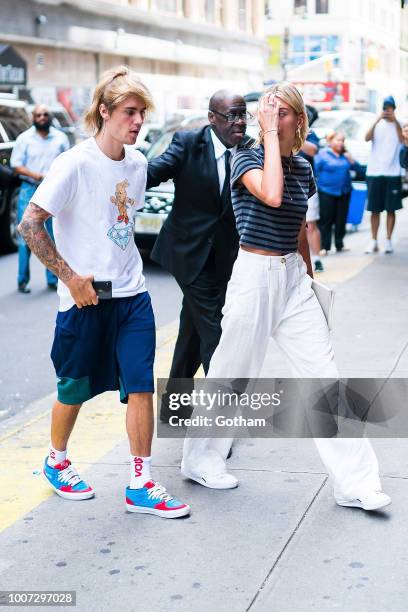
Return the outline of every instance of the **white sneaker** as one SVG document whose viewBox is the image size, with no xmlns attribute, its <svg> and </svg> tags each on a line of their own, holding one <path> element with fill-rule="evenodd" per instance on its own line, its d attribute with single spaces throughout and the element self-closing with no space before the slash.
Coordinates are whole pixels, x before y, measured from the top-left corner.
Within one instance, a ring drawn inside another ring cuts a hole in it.
<svg viewBox="0 0 408 612">
<path fill-rule="evenodd" d="M 351 500 L 336 500 L 336 503 L 341 506 L 351 507 L 355 507 L 363 509 L 367 511 L 377 510 L 382 508 L 391 504 L 391 498 L 387 495 L 381 491 L 372 491 L 364 494 L 358 498 Z"/>
<path fill-rule="evenodd" d="M 196 474 L 185 469 L 182 467 L 181 472 L 183 476 L 200 484 L 203 486 L 214 489 L 229 489 L 236 488 L 239 482 L 237 478 L 228 472 L 224 472 L 216 475 L 207 473 Z"/>
<path fill-rule="evenodd" d="M 391 240 L 390 239 L 386 239 L 385 244 L 385 252 L 386 254 L 390 254 L 394 252 L 394 251 Z"/>
<path fill-rule="evenodd" d="M 372 239 L 365 249 L 365 253 L 368 254 L 370 254 L 375 253 L 379 251 L 378 243 L 377 240 Z"/>
</svg>

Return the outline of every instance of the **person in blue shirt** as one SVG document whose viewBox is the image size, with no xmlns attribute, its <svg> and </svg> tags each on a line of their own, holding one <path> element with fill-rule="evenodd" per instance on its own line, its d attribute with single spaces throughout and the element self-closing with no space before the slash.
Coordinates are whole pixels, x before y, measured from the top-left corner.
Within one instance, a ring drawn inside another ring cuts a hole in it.
<svg viewBox="0 0 408 612">
<path fill-rule="evenodd" d="M 37 105 L 33 112 L 33 126 L 18 136 L 11 155 L 10 164 L 16 173 L 23 178 L 20 189 L 17 210 L 18 223 L 20 223 L 24 213 L 34 193 L 56 157 L 61 153 L 69 149 L 69 141 L 65 134 L 51 126 L 52 117 L 48 108 L 44 105 Z M 30 278 L 30 272 L 29 263 L 31 252 L 23 238 L 19 235 L 18 244 L 19 257 L 18 272 L 18 289 L 22 294 L 31 293 L 28 285 Z M 57 289 L 57 277 L 46 268 L 46 279 L 48 287 L 53 290 Z M 48 233 L 53 239 L 51 216 L 46 223 Z"/>
<path fill-rule="evenodd" d="M 408 170 L 408 122 L 405 122 L 402 126 L 402 131 L 403 143 L 400 152 L 399 156 L 400 164 L 403 169 Z"/>
<path fill-rule="evenodd" d="M 328 146 L 317 154 L 314 161 L 314 170 L 318 188 L 320 207 L 320 214 L 319 227 L 321 234 L 321 243 L 323 255 L 331 250 L 332 235 L 334 230 L 335 246 L 338 253 L 345 250 L 343 241 L 346 231 L 346 224 L 352 187 L 350 170 L 358 170 L 360 166 L 345 149 L 345 135 L 340 132 L 334 132 L 326 138 Z"/>
</svg>

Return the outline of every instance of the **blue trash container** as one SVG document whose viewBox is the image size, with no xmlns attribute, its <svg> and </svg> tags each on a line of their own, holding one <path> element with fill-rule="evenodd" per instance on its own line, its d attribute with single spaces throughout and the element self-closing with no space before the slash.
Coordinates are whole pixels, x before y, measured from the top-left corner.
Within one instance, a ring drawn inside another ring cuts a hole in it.
<svg viewBox="0 0 408 612">
<path fill-rule="evenodd" d="M 347 223 L 355 226 L 361 224 L 362 219 L 366 204 L 367 196 L 367 187 L 366 183 L 362 182 L 353 182 L 348 215 L 347 219 Z"/>
</svg>

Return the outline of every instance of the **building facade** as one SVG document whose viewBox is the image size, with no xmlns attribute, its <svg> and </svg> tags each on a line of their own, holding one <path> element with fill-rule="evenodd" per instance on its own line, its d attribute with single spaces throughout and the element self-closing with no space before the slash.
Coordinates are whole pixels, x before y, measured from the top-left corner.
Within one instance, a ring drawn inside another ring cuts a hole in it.
<svg viewBox="0 0 408 612">
<path fill-rule="evenodd" d="M 263 29 L 264 0 L 15 0 L 1 4 L 0 45 L 8 44 L 23 57 L 27 64 L 27 87 L 31 92 L 34 100 L 52 103 L 57 100 L 69 107 L 72 113 L 78 115 L 88 103 L 90 94 L 101 73 L 107 68 L 120 64 L 127 64 L 135 70 L 152 90 L 157 108 L 157 119 L 161 120 L 177 109 L 197 109 L 204 108 L 210 94 L 222 87 L 230 87 L 243 93 L 261 86 L 263 79 L 265 45 Z"/>
<path fill-rule="evenodd" d="M 408 74 L 408 28 L 402 26 L 407 10 L 400 0 L 287 0 L 283 2 L 268 0 L 266 4 L 266 20 L 265 29 L 269 55 L 267 62 L 267 79 L 278 80 L 285 76 L 302 87 L 306 98 L 321 108 L 353 108 L 379 112 L 384 96 L 392 94 L 396 98 L 400 112 L 407 112 L 406 81 Z M 404 40 L 404 50 L 401 36 Z"/>
</svg>

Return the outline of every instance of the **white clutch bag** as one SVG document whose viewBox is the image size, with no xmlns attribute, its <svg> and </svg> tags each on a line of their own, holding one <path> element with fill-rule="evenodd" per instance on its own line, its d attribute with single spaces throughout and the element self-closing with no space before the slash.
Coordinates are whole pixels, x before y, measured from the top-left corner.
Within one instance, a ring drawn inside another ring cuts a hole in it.
<svg viewBox="0 0 408 612">
<path fill-rule="evenodd" d="M 334 300 L 335 294 L 334 290 L 313 279 L 311 286 L 321 307 L 326 319 L 329 331 L 332 329 Z"/>
</svg>

